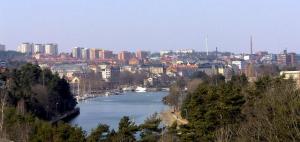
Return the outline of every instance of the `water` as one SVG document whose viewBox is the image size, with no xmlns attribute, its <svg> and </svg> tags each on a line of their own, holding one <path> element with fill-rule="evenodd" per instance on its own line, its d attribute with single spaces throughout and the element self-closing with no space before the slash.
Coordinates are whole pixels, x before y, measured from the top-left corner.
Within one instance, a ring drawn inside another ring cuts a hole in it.
<svg viewBox="0 0 300 142">
<path fill-rule="evenodd" d="M 116 130 L 118 127 L 119 120 L 124 116 L 129 116 L 137 124 L 143 123 L 145 119 L 156 112 L 158 113 L 162 111 L 167 109 L 167 106 L 162 103 L 162 98 L 167 95 L 167 92 L 149 92 L 143 93 L 127 92 L 122 95 L 114 95 L 106 97 L 104 96 L 91 99 L 84 101 L 78 103 L 78 107 L 80 107 L 80 115 L 73 119 L 70 123 L 82 127 L 84 131 L 90 132 L 91 129 L 96 127 L 100 123 L 109 125 L 111 129 L 112 128 Z"/>
</svg>

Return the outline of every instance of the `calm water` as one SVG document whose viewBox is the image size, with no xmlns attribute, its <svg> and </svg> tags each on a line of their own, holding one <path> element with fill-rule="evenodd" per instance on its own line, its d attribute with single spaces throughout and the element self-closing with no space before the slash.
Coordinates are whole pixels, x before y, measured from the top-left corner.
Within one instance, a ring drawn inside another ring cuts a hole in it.
<svg viewBox="0 0 300 142">
<path fill-rule="evenodd" d="M 107 124 L 112 128 L 117 129 L 120 118 L 124 116 L 128 116 L 135 121 L 136 124 L 140 124 L 144 122 L 145 119 L 153 113 L 162 111 L 168 108 L 162 102 L 162 98 L 167 95 L 167 92 L 151 92 L 143 93 L 127 92 L 122 95 L 116 95 L 105 97 L 106 96 L 94 98 L 77 103 L 80 108 L 80 115 L 73 119 L 70 123 L 74 125 L 76 124 L 82 127 L 85 131 L 89 132 L 91 129 L 96 127 L 100 123 Z"/>
</svg>

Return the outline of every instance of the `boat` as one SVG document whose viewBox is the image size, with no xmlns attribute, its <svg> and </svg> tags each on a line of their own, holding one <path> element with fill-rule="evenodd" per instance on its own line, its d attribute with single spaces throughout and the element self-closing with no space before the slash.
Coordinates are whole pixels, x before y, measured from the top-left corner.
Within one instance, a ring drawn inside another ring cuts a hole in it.
<svg viewBox="0 0 300 142">
<path fill-rule="evenodd" d="M 112 94 L 109 92 L 105 92 L 105 96 L 110 96 Z"/>
<path fill-rule="evenodd" d="M 133 87 L 126 87 L 121 89 L 124 91 L 133 91 L 134 90 Z"/>
<path fill-rule="evenodd" d="M 170 88 L 161 88 L 161 91 L 164 91 L 169 92 L 170 90 Z"/>
<path fill-rule="evenodd" d="M 147 88 L 142 87 L 138 86 L 135 90 L 135 92 L 146 92 Z"/>
</svg>

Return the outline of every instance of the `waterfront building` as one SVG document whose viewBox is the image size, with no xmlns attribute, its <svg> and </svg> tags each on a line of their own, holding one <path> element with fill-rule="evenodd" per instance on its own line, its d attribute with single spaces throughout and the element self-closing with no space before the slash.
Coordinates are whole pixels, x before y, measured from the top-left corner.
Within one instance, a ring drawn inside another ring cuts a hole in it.
<svg viewBox="0 0 300 142">
<path fill-rule="evenodd" d="M 0 51 L 5 51 L 5 45 L 4 44 L 0 44 Z"/>
<path fill-rule="evenodd" d="M 36 54 L 45 54 L 45 48 L 44 44 L 34 44 L 33 47 L 33 53 Z"/>
<path fill-rule="evenodd" d="M 33 52 L 33 44 L 31 43 L 20 43 L 22 44 L 18 46 L 18 52 L 20 52 L 26 54 L 32 54 Z"/>
<path fill-rule="evenodd" d="M 48 43 L 50 44 L 45 44 L 45 54 L 54 56 L 58 55 L 58 45 L 54 43 Z"/>
</svg>

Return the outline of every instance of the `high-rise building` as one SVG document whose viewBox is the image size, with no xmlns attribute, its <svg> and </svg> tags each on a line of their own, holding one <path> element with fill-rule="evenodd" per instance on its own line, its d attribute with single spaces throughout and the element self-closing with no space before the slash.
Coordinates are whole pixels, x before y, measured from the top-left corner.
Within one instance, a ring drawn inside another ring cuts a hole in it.
<svg viewBox="0 0 300 142">
<path fill-rule="evenodd" d="M 136 52 L 136 57 L 141 60 L 141 59 L 145 59 L 148 55 L 148 52 L 139 50 Z"/>
<path fill-rule="evenodd" d="M 55 55 L 53 56 L 58 55 L 58 45 L 53 43 L 48 43 L 50 44 L 45 44 L 45 54 L 50 55 Z"/>
<path fill-rule="evenodd" d="M 0 44 L 0 51 L 5 51 L 5 45 L 4 44 Z"/>
<path fill-rule="evenodd" d="M 33 53 L 38 54 L 36 53 L 45 54 L 45 48 L 44 44 L 34 44 L 33 47 Z"/>
<path fill-rule="evenodd" d="M 94 60 L 99 59 L 99 52 L 100 50 L 95 48 L 91 48 L 90 51 L 90 60 Z"/>
<path fill-rule="evenodd" d="M 72 50 L 72 57 L 74 58 L 81 59 L 82 57 L 82 52 L 83 48 L 79 47 L 74 47 Z"/>
<path fill-rule="evenodd" d="M 277 57 L 277 64 L 282 65 L 287 65 L 287 54 L 278 54 Z"/>
<path fill-rule="evenodd" d="M 284 65 L 295 66 L 297 64 L 296 53 L 288 53 L 287 50 L 284 50 L 282 54 L 278 54 L 277 57 L 277 63 L 280 65 L 286 66 Z"/>
<path fill-rule="evenodd" d="M 132 57 L 130 52 L 126 51 L 121 51 L 118 55 L 118 60 L 123 61 L 127 61 Z"/>
<path fill-rule="evenodd" d="M 296 66 L 297 64 L 297 59 L 296 55 L 297 57 L 296 53 L 289 53 L 288 56 L 287 64 L 292 66 Z"/>
<path fill-rule="evenodd" d="M 32 54 L 33 52 L 33 44 L 31 43 L 20 43 L 22 44 L 18 46 L 18 52 L 20 52 L 26 54 Z"/>
<path fill-rule="evenodd" d="M 99 53 L 99 58 L 102 59 L 109 59 L 113 58 L 113 52 L 108 50 L 100 50 Z"/>
<path fill-rule="evenodd" d="M 89 60 L 90 56 L 90 49 L 86 48 L 82 49 L 82 59 L 87 60 Z"/>
</svg>

